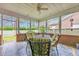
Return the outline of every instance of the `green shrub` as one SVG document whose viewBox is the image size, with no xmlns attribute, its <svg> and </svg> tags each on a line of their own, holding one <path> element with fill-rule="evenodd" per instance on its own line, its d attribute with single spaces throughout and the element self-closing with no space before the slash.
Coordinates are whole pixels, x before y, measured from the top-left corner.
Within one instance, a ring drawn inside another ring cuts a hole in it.
<svg viewBox="0 0 79 59">
<path fill-rule="evenodd" d="M 44 33 L 45 33 L 46 29 L 45 27 L 41 26 L 40 29 L 41 32 Z"/>
</svg>

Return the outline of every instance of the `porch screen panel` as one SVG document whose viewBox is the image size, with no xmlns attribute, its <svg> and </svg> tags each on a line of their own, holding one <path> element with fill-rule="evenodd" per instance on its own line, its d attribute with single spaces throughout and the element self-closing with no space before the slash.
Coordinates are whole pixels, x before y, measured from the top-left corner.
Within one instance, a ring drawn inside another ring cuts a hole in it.
<svg viewBox="0 0 79 59">
<path fill-rule="evenodd" d="M 54 18 L 47 21 L 48 25 L 47 23 L 48 32 L 51 33 L 59 33 L 59 18 L 57 17 L 58 18 Z"/>
<path fill-rule="evenodd" d="M 44 32 L 42 31 L 46 32 L 46 21 L 40 21 L 39 26 L 39 32 Z"/>
<path fill-rule="evenodd" d="M 79 12 L 78 12 L 76 13 L 75 13 L 63 16 L 62 19 L 62 32 L 60 33 L 67 35 L 79 35 Z"/>
<path fill-rule="evenodd" d="M 15 26 L 16 22 L 16 18 L 11 16 L 5 15 L 3 15 L 3 38 L 4 42 L 8 42 L 12 40 L 12 41 L 15 40 L 16 40 L 16 24 Z"/>
<path fill-rule="evenodd" d="M 0 36 L 1 34 L 1 13 L 0 15 Z"/>
<path fill-rule="evenodd" d="M 38 22 L 36 21 L 31 21 L 31 30 L 34 32 L 38 32 Z"/>
<path fill-rule="evenodd" d="M 2 41 L 1 36 L 1 13 L 0 15 L 0 46 Z M 1 51 L 0 50 L 0 52 L 1 52 Z"/>
<path fill-rule="evenodd" d="M 20 33 L 25 33 L 29 31 L 30 29 L 30 21 L 29 20 L 21 19 L 19 21 L 19 29 Z"/>
</svg>

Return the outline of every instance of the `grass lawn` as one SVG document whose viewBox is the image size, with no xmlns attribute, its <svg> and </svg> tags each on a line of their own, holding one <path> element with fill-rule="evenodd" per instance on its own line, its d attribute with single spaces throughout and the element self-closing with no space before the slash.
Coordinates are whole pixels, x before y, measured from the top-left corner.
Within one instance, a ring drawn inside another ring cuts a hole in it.
<svg viewBox="0 0 79 59">
<path fill-rule="evenodd" d="M 4 36 L 3 38 L 5 42 L 16 40 L 16 36 Z"/>
</svg>

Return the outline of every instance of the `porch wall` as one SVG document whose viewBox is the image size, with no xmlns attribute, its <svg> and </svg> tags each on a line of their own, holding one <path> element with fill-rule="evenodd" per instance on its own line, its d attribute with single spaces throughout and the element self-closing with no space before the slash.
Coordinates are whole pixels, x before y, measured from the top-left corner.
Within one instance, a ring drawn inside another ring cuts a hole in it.
<svg viewBox="0 0 79 59">
<path fill-rule="evenodd" d="M 59 38 L 59 43 L 60 43 L 71 46 L 76 46 L 77 43 L 79 43 L 79 36 L 69 35 L 61 35 L 60 40 Z"/>
<path fill-rule="evenodd" d="M 25 41 L 27 39 L 26 34 L 16 34 L 16 41 L 18 42 Z"/>
</svg>

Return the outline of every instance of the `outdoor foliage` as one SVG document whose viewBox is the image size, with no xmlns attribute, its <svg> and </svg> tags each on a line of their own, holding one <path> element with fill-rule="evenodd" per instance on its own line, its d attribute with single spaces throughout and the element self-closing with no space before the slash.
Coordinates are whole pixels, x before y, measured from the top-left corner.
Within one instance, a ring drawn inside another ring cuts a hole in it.
<svg viewBox="0 0 79 59">
<path fill-rule="evenodd" d="M 19 30 L 37 30 L 39 29 L 37 27 L 32 26 L 31 29 L 29 28 L 31 27 L 24 28 L 26 27 L 20 27 Z M 16 30 L 16 26 L 15 28 L 10 26 L 6 26 L 8 27 L 3 27 L 3 30 Z M 39 28 L 40 30 L 41 32 L 45 32 L 46 29 L 47 28 L 42 26 Z M 1 26 L 0 29 L 1 31 Z"/>
<path fill-rule="evenodd" d="M 40 29 L 41 32 L 44 33 L 45 33 L 46 29 L 46 27 L 41 26 Z"/>
<path fill-rule="evenodd" d="M 10 27 L 3 27 L 3 30 L 14 30 L 16 28 Z M 0 29 L 1 31 L 1 26 Z"/>
<path fill-rule="evenodd" d="M 3 30 L 16 30 L 16 28 L 12 27 L 3 27 Z M 26 28 L 24 27 L 20 27 L 19 30 L 30 30 L 30 27 Z M 38 28 L 32 27 L 31 30 L 36 30 Z M 0 29 L 1 31 L 1 26 Z"/>
</svg>

